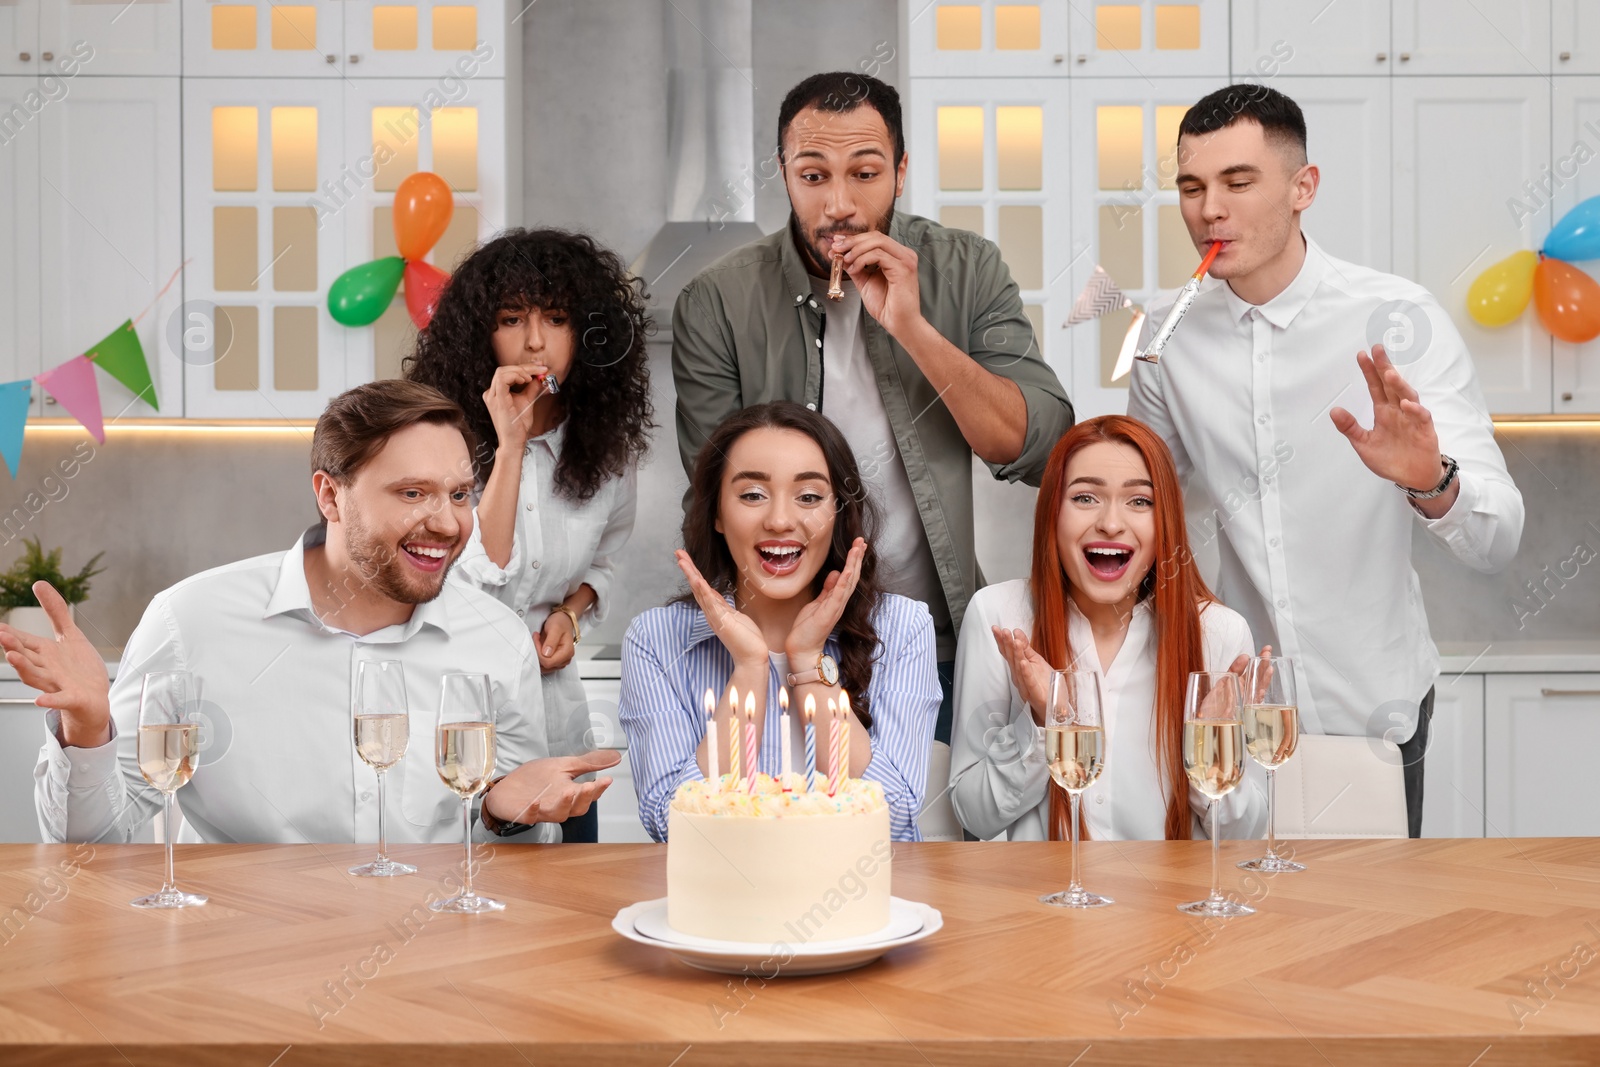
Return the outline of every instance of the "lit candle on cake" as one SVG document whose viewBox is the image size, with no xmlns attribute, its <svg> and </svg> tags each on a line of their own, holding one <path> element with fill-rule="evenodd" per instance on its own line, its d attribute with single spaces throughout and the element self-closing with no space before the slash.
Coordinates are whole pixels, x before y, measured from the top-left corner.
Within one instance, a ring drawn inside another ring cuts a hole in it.
<svg viewBox="0 0 1600 1067">
<path fill-rule="evenodd" d="M 730 753 L 729 766 L 730 788 L 737 788 L 742 775 L 741 770 L 741 747 L 739 741 L 738 719 L 739 721 L 737 687 L 730 686 L 729 706 L 732 712 L 729 731 Z"/>
<path fill-rule="evenodd" d="M 718 782 L 720 765 L 717 725 L 715 719 L 715 696 L 710 688 L 705 691 L 704 702 L 708 718 L 706 737 L 706 745 L 708 772 L 708 780 L 715 789 Z"/>
<path fill-rule="evenodd" d="M 780 779 L 784 792 L 789 791 L 789 776 L 792 772 L 792 744 L 790 735 L 791 721 L 789 713 L 789 700 L 786 689 L 780 688 L 778 698 L 780 709 L 780 730 L 781 748 Z"/>
<path fill-rule="evenodd" d="M 848 693 L 841 690 L 840 704 L 841 718 L 840 728 L 841 738 L 841 758 L 844 766 L 841 772 L 841 779 L 849 778 L 850 742 L 853 717 Z"/>
<path fill-rule="evenodd" d="M 745 711 L 744 753 L 746 782 L 745 789 L 747 793 L 754 793 L 758 768 L 758 755 L 756 747 L 755 712 L 754 694 L 752 690 L 746 694 Z"/>
<path fill-rule="evenodd" d="M 830 698 L 827 703 L 830 726 L 830 768 L 828 778 L 828 791 L 830 796 L 837 795 L 841 782 L 841 724 L 835 702 Z"/>
<path fill-rule="evenodd" d="M 816 738 L 814 721 L 816 712 L 814 696 L 807 694 L 803 708 L 805 775 L 804 791 L 810 791 L 815 787 L 816 773 Z"/>
</svg>

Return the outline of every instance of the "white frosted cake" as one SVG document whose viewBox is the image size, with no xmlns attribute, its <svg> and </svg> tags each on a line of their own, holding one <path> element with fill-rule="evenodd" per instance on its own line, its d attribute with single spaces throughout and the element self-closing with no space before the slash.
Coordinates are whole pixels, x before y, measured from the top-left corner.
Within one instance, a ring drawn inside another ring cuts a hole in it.
<svg viewBox="0 0 1600 1067">
<path fill-rule="evenodd" d="M 784 791 L 777 780 L 762 773 L 752 794 L 724 778 L 720 782 L 694 781 L 680 786 L 669 808 L 667 860 L 668 924 L 681 933 L 722 940 L 795 945 L 869 935 L 889 924 L 891 846 L 888 808 L 878 782 L 847 778 L 837 793 Z M 791 785 L 801 784 L 800 776 L 791 776 Z"/>
</svg>

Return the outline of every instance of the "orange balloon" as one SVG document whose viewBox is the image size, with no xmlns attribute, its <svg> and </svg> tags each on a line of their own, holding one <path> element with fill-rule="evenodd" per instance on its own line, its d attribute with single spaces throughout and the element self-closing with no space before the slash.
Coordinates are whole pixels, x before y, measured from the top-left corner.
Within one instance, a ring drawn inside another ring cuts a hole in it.
<svg viewBox="0 0 1600 1067">
<path fill-rule="evenodd" d="M 447 183 L 436 174 L 429 172 L 416 172 L 405 178 L 397 188 L 393 209 L 393 225 L 398 251 L 405 260 L 414 262 L 423 259 L 446 230 L 453 212 L 453 195 Z"/>
<path fill-rule="evenodd" d="M 1584 343 L 1600 336 L 1600 285 L 1583 271 L 1565 262 L 1551 258 L 1543 258 L 1537 266 L 1534 276 L 1534 301 L 1541 319 L 1551 334 L 1561 340 L 1575 344 Z"/>
</svg>

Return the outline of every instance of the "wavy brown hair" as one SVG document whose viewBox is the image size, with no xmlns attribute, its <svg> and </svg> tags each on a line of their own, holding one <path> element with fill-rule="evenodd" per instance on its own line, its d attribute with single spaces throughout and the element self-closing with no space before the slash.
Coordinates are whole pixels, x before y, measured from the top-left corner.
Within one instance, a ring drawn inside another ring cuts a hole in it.
<svg viewBox="0 0 1600 1067">
<path fill-rule="evenodd" d="M 474 452 L 475 476 L 484 483 L 492 472 L 497 435 L 483 398 L 498 367 L 492 341 L 501 309 L 565 311 L 574 337 L 574 361 L 566 379 L 560 382 L 566 432 L 554 476 L 556 490 L 571 501 L 587 501 L 608 478 L 618 477 L 646 451 L 653 422 L 645 337 L 651 330 L 643 283 L 632 277 L 619 257 L 584 234 L 554 229 L 527 230 L 514 227 L 477 249 L 456 267 L 428 327 L 419 333 L 414 354 L 403 361 L 405 377 L 436 388 L 463 408 L 480 445 Z"/>
<path fill-rule="evenodd" d="M 1171 453 L 1159 435 L 1142 422 L 1122 415 L 1107 415 L 1077 424 L 1056 443 L 1049 457 L 1036 504 L 1030 589 L 1035 612 L 1031 646 L 1058 671 L 1075 662 L 1067 620 L 1070 587 L 1058 548 L 1058 518 L 1066 500 L 1066 476 L 1071 457 L 1090 444 L 1106 442 L 1129 446 L 1139 453 L 1150 475 L 1156 543 L 1153 563 L 1139 583 L 1138 601 L 1152 600 L 1153 638 L 1157 649 L 1153 731 L 1166 806 L 1165 837 L 1171 841 L 1191 838 L 1188 786 L 1181 750 L 1185 689 L 1189 672 L 1204 669 L 1200 609 L 1216 600 L 1200 575 L 1187 541 L 1182 494 Z M 1069 804 L 1063 789 L 1050 786 L 1047 828 L 1052 841 L 1067 837 Z"/>
<path fill-rule="evenodd" d="M 685 512 L 682 529 L 685 550 L 710 587 L 725 595 L 735 589 L 738 571 L 723 535 L 716 530 L 728 453 L 739 438 L 758 428 L 794 430 L 815 440 L 824 455 L 836 510 L 828 556 L 811 583 L 812 597 L 818 596 L 829 572 L 842 571 L 854 540 L 859 536 L 868 543 L 857 584 L 835 629 L 840 651 L 840 681 L 864 727 L 872 726 L 869 687 L 880 642 L 871 617 L 882 596 L 873 544 L 879 525 L 878 509 L 863 489 L 856 460 L 842 433 L 824 416 L 792 401 L 778 401 L 749 406 L 723 420 L 698 453 L 691 479 L 692 500 Z M 691 592 L 676 599 L 693 603 Z"/>
</svg>

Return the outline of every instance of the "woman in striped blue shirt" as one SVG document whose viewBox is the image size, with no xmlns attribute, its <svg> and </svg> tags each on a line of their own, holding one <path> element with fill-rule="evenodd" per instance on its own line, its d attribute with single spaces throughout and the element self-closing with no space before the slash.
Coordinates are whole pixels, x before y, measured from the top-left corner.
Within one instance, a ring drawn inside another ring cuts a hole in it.
<svg viewBox="0 0 1600 1067">
<path fill-rule="evenodd" d="M 838 429 L 822 415 L 789 401 L 747 407 L 722 423 L 697 456 L 678 560 L 690 591 L 671 604 L 639 614 L 627 630 L 623 650 L 620 714 L 629 745 L 642 822 L 655 840 L 665 840 L 668 806 L 678 786 L 707 774 L 705 692 L 715 693 L 720 770 L 728 770 L 728 741 L 742 735 L 745 719 L 730 708 L 729 687 L 753 698 L 759 770 L 776 776 L 782 759 L 777 692 L 787 684 L 791 699 L 791 747 L 797 766 L 803 757 L 801 711 L 809 695 L 817 706 L 817 771 L 829 771 L 825 708 L 848 691 L 852 710 L 848 776 L 876 780 L 885 789 L 894 839 L 915 841 L 939 699 L 932 618 L 926 604 L 881 592 L 869 540 L 876 527 L 876 507 L 862 489 L 854 454 Z"/>
</svg>

